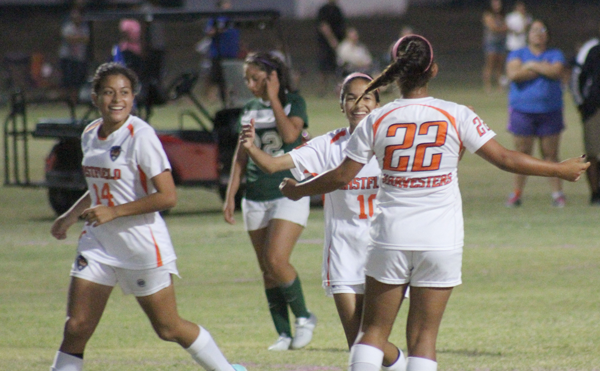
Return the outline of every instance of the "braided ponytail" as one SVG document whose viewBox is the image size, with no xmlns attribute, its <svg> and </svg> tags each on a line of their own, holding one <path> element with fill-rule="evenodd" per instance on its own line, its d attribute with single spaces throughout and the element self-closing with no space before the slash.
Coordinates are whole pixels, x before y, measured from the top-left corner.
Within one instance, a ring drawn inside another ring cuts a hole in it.
<svg viewBox="0 0 600 371">
<path fill-rule="evenodd" d="M 433 63 L 433 51 L 430 44 L 424 37 L 417 35 L 407 35 L 398 40 L 393 49 L 393 62 L 385 68 L 383 72 L 367 85 L 364 93 L 356 99 L 356 104 L 368 93 L 383 86 L 386 86 L 395 81 L 399 83 L 401 94 L 404 95 L 417 88 L 426 85 L 431 78 L 432 74 L 431 66 Z"/>
</svg>

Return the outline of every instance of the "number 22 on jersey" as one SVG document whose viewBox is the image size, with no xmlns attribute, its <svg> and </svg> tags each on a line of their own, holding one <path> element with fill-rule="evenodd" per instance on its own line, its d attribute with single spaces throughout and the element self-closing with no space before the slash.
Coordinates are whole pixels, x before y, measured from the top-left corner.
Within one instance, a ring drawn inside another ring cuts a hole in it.
<svg viewBox="0 0 600 371">
<path fill-rule="evenodd" d="M 400 144 L 388 145 L 385 149 L 383 165 L 383 170 L 402 171 L 400 172 L 413 171 L 433 171 L 439 169 L 442 157 L 441 153 L 432 154 L 429 166 L 425 165 L 427 149 L 433 147 L 440 147 L 445 144 L 446 140 L 448 125 L 447 121 L 432 121 L 421 124 L 417 133 L 417 125 L 414 123 L 398 123 L 390 125 L 387 130 L 386 137 L 395 137 L 402 140 Z M 420 136 L 428 135 L 430 130 L 436 130 L 435 140 L 431 142 L 424 142 L 414 146 L 415 140 Z M 402 151 L 402 155 L 394 161 L 395 151 Z M 399 132 L 404 132 L 404 138 L 399 137 Z M 413 162 L 409 169 L 412 158 Z M 393 164 L 397 161 L 396 165 Z"/>
</svg>

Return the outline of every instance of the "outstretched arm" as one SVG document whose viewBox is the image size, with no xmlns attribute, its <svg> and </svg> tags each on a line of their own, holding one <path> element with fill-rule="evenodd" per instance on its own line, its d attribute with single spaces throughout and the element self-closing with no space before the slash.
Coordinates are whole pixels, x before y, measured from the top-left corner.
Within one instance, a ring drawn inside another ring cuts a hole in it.
<svg viewBox="0 0 600 371">
<path fill-rule="evenodd" d="M 224 218 L 227 223 L 231 224 L 235 224 L 234 214 L 235 210 L 235 196 L 238 191 L 242 177 L 245 172 L 248 159 L 247 153 L 242 149 L 240 144 L 237 145 L 232 164 L 225 200 L 223 207 Z"/>
<path fill-rule="evenodd" d="M 357 175 L 364 165 L 346 157 L 342 163 L 336 168 L 330 170 L 302 183 L 298 183 L 293 179 L 285 178 L 281 184 L 280 189 L 285 196 L 293 200 L 298 200 L 303 197 L 311 195 L 317 195 L 332 192 L 346 185 Z"/>
<path fill-rule="evenodd" d="M 295 166 L 291 156 L 287 153 L 281 156 L 273 157 L 263 151 L 254 145 L 255 136 L 254 119 L 252 119 L 250 125 L 245 125 L 242 127 L 242 131 L 240 135 L 240 144 L 246 150 L 248 154 L 260 169 L 265 173 L 272 174 L 279 171 L 288 170 L 294 168 Z"/>
<path fill-rule="evenodd" d="M 557 177 L 569 181 L 577 181 L 589 166 L 590 162 L 585 162 L 585 157 L 572 158 L 559 163 L 552 162 L 541 160 L 520 152 L 507 149 L 498 143 L 495 139 L 491 139 L 478 150 L 476 154 L 501 169 L 510 172 L 525 175 L 532 175 L 550 177 Z"/>
</svg>

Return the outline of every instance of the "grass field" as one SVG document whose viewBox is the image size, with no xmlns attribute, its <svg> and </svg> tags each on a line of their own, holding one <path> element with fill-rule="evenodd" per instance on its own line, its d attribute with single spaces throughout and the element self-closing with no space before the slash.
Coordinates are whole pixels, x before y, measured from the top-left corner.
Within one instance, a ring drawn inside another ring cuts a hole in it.
<svg viewBox="0 0 600 371">
<path fill-rule="evenodd" d="M 563 209 L 552 208 L 547 180 L 531 178 L 528 184 L 521 209 L 507 209 L 502 205 L 511 188 L 512 176 L 493 167 L 474 155 L 466 154 L 460 166 L 460 183 L 463 197 L 466 235 L 462 285 L 455 289 L 443 321 L 438 342 L 439 370 L 536 370 L 600 370 L 600 244 L 599 209 L 588 206 L 588 190 L 584 181 L 566 184 L 567 206 Z M 249 370 L 345 371 L 348 355 L 342 330 L 332 300 L 325 297 L 320 285 L 320 272 L 323 226 L 321 208 L 312 210 L 308 226 L 294 252 L 293 261 L 302 278 L 309 308 L 320 317 L 314 340 L 305 350 L 275 353 L 265 350 L 276 337 L 268 312 L 258 268 L 247 236 L 237 214 L 238 224 L 232 227 L 223 221 L 220 211 L 221 203 L 215 191 L 179 188 L 179 203 L 166 218 L 179 258 L 178 266 L 183 279 L 176 281 L 179 308 L 182 317 L 200 323 L 208 329 L 229 359 L 247 366 Z M 54 216 L 48 204 L 45 190 L 3 186 L 0 199 L 0 370 L 47 370 L 61 339 L 70 266 L 74 255 L 79 226 L 74 226 L 66 242 L 54 240 L 48 232 Z M 123 296 L 117 288 L 112 296 L 104 316 L 86 351 L 86 371 L 131 370 L 198 370 L 188 354 L 175 345 L 159 341 L 132 296 Z M 498 141 L 512 148 L 510 137 L 505 133 L 506 101 L 504 92 L 486 96 L 478 89 L 467 86 L 449 87 L 434 82 L 431 95 L 471 105 L 498 134 Z M 335 97 L 323 98 L 307 96 L 311 133 L 317 135 L 344 124 Z M 582 155 L 581 131 L 578 117 L 567 94 L 565 98 L 567 127 L 561 149 L 563 158 Z M 37 140 L 31 144 L 32 179 L 42 179 L 43 158 L 50 149 L 51 141 Z M 174 120 L 181 103 L 166 109 L 159 109 L 154 121 L 158 127 Z M 402 308 L 391 339 L 405 349 L 404 328 L 406 311 Z M 31 123 L 41 116 L 62 115 L 57 108 L 40 106 L 29 111 Z"/>
</svg>

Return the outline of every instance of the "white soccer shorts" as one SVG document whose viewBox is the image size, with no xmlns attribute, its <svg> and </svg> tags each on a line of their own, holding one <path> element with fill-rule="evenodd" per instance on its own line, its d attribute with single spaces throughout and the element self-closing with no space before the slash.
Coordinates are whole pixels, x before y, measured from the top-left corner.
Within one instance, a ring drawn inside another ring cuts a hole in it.
<svg viewBox="0 0 600 371">
<path fill-rule="evenodd" d="M 413 287 L 425 287 L 446 288 L 458 286 L 462 283 L 461 277 L 462 259 L 463 248 L 449 250 L 427 251 L 394 250 L 375 247 L 370 244 L 366 266 L 366 275 L 372 277 L 378 281 L 386 284 L 397 285 L 409 283 Z"/>
<path fill-rule="evenodd" d="M 73 263 L 70 275 L 72 276 L 103 285 L 114 287 L 118 284 L 125 295 L 132 294 L 137 297 L 141 297 L 151 295 L 171 285 L 171 274 L 179 276 L 175 261 L 160 267 L 140 270 L 135 270 L 115 267 L 100 263 L 94 260 L 78 255 Z"/>
<path fill-rule="evenodd" d="M 245 227 L 247 231 L 251 231 L 266 228 L 272 219 L 280 219 L 290 221 L 304 227 L 306 226 L 310 210 L 310 197 L 305 197 L 297 201 L 293 201 L 285 197 L 273 200 L 265 201 L 252 201 L 244 198 L 242 201 L 242 208 Z"/>
</svg>

